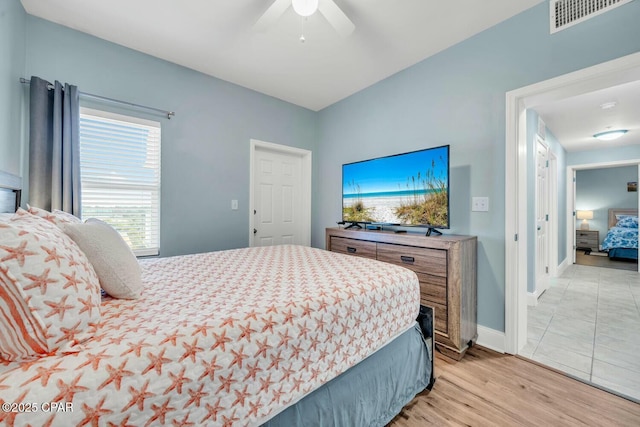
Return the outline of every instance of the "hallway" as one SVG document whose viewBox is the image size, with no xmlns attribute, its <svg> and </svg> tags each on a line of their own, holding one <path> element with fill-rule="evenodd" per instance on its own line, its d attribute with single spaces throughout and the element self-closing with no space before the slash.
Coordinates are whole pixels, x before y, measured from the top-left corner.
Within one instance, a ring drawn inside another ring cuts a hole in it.
<svg viewBox="0 0 640 427">
<path fill-rule="evenodd" d="M 562 371 L 575 377 L 630 398 L 640 403 L 640 292 L 640 273 L 628 271 L 573 264 L 559 277 L 552 280 L 549 288 L 539 299 L 537 307 L 528 307 L 528 343 L 519 354 Z"/>
</svg>

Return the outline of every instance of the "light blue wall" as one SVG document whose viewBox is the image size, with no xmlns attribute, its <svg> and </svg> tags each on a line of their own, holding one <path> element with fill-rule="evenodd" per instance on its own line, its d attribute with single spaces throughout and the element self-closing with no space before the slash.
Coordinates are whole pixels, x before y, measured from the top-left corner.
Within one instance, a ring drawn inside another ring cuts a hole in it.
<svg viewBox="0 0 640 427">
<path fill-rule="evenodd" d="M 556 266 L 560 265 L 565 259 L 567 255 L 566 246 L 567 235 L 566 212 L 567 207 L 566 164 L 566 152 L 550 129 L 546 128 L 545 141 L 551 152 L 556 156 L 557 176 L 557 216 L 555 220 L 558 226 L 558 241 Z M 536 239 L 535 200 L 536 168 L 536 135 L 539 116 L 535 110 L 527 109 L 527 138 L 528 160 L 527 171 L 528 175 L 527 182 L 528 208 L 528 254 L 535 254 Z M 527 270 L 527 289 L 530 293 L 535 291 L 535 256 L 529 256 Z"/>
<path fill-rule="evenodd" d="M 177 116 L 170 120 L 156 117 L 162 124 L 161 256 L 171 255 L 247 246 L 249 233 L 249 151 L 251 138 L 315 151 L 317 113 L 244 88 L 29 15 L 27 21 L 26 76 L 35 75 L 50 81 L 59 80 L 77 85 L 81 91 L 175 111 Z M 231 199 L 239 200 L 239 210 L 231 211 Z"/>
<path fill-rule="evenodd" d="M 248 213 L 249 138 L 254 138 L 314 150 L 313 246 L 324 246 L 324 228 L 341 218 L 341 167 L 343 163 L 445 144 L 451 144 L 451 233 L 478 235 L 478 320 L 481 325 L 504 331 L 504 260 L 505 92 L 520 87 L 639 51 L 640 47 L 640 2 L 634 2 L 550 36 L 546 2 L 397 74 L 318 113 L 313 112 L 30 16 L 26 18 L 26 67 L 11 65 L 13 72 L 76 83 L 83 91 L 177 111 L 177 118 L 163 122 L 162 185 L 162 255 L 168 255 L 243 246 L 247 244 Z M 490 213 L 470 212 L 472 195 L 490 197 Z M 20 37 L 15 44 L 0 47 L 4 62 L 5 51 L 21 59 Z M 9 0 L 10 17 L 25 19 L 18 0 Z M 19 152 L 7 141 L 0 141 L 0 153 L 11 151 L 11 166 Z M 229 210 L 231 198 L 240 200 L 239 211 Z M 9 34 L 22 34 L 19 23 Z M 10 138 L 21 135 L 22 130 L 12 130 Z M 9 72 L 1 71 L 2 85 Z M 14 122 L 2 117 L 1 125 Z"/>
<path fill-rule="evenodd" d="M 608 208 L 638 208 L 638 192 L 627 192 L 627 182 L 638 182 L 638 166 L 625 166 L 625 167 L 603 168 L 576 171 L 576 210 L 593 210 L 594 214 L 593 220 L 588 220 L 590 230 L 599 230 L 600 245 L 604 239 L 608 228 Z"/>
<path fill-rule="evenodd" d="M 316 196 L 314 230 L 315 241 L 341 217 L 341 165 L 347 162 L 445 144 L 451 144 L 451 233 L 478 235 L 478 324 L 504 332 L 505 255 L 504 236 L 505 216 L 505 93 L 514 89 L 639 51 L 640 47 L 640 2 L 633 2 L 553 35 L 549 34 L 548 3 L 544 2 L 537 6 L 390 77 L 383 81 L 321 111 L 319 127 L 318 174 L 324 182 Z M 471 196 L 489 196 L 491 212 L 471 212 Z"/>
<path fill-rule="evenodd" d="M 21 132 L 23 128 L 22 102 L 24 90 L 17 80 L 23 75 L 25 68 L 25 51 L 26 13 L 18 0 L 0 0 L 0 170 L 21 176 Z"/>
</svg>

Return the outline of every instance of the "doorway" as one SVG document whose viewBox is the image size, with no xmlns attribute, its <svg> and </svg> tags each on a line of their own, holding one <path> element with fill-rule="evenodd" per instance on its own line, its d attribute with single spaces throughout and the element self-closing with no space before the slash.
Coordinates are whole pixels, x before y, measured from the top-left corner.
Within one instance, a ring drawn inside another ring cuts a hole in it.
<svg viewBox="0 0 640 427">
<path fill-rule="evenodd" d="M 610 214 L 637 214 L 638 204 L 638 193 L 628 188 L 630 183 L 637 182 L 639 178 L 638 170 L 639 164 L 625 161 L 618 162 L 578 165 L 571 166 L 567 171 L 567 176 L 574 176 L 573 182 L 568 180 L 569 185 L 573 183 L 572 195 L 577 219 L 575 223 L 574 264 L 630 271 L 638 271 L 638 259 L 626 257 L 624 253 L 615 252 L 613 257 L 608 256 L 608 248 L 603 249 L 603 245 L 612 226 Z M 584 212 L 588 214 L 586 219 L 580 218 Z M 618 230 L 618 237 L 623 230 Z M 608 240 L 612 241 L 613 233 Z"/>
<path fill-rule="evenodd" d="M 589 226 L 581 226 L 581 222 L 574 217 L 569 228 L 576 240 L 568 238 L 567 258 L 577 257 L 556 277 L 551 279 L 547 290 L 538 300 L 536 305 L 527 307 L 527 345 L 518 351 L 519 355 L 533 360 L 597 387 L 640 401 L 640 371 L 634 337 L 638 339 L 637 325 L 640 320 L 640 310 L 637 304 L 640 299 L 640 278 L 637 262 L 612 260 L 598 248 L 604 237 L 599 238 L 598 233 L 606 234 L 616 214 L 637 214 L 638 199 L 636 192 L 627 193 L 627 181 L 638 182 L 638 166 L 617 162 L 613 164 L 567 166 L 567 185 L 568 211 L 580 212 L 589 209 L 592 213 Z M 614 263 L 633 264 L 633 271 L 612 268 Z M 581 235 L 593 236 L 593 241 L 585 240 Z M 591 261 L 590 263 L 579 263 L 581 257 Z M 583 188 L 580 192 L 580 176 Z"/>
<path fill-rule="evenodd" d="M 527 297 L 528 263 L 527 214 L 528 207 L 527 192 L 527 164 L 528 160 L 526 122 L 526 110 L 536 105 L 616 85 L 640 80 L 640 52 L 509 92 L 506 95 L 506 141 L 505 223 L 505 349 L 507 353 L 515 354 L 526 345 L 527 329 Z M 572 212 L 566 212 L 567 233 L 573 233 L 573 219 Z"/>
<path fill-rule="evenodd" d="M 250 227 L 249 236 L 250 246 L 267 246 L 284 244 L 311 245 L 311 151 L 257 140 L 250 140 Z"/>
<path fill-rule="evenodd" d="M 527 231 L 528 227 L 527 210 L 530 202 L 527 198 L 527 156 L 531 155 L 527 150 L 525 110 L 538 105 L 629 82 L 640 80 L 640 55 L 636 54 L 507 93 L 507 153 L 506 224 L 505 305 L 505 350 L 516 355 L 527 345 L 528 323 L 534 323 L 541 319 L 527 319 L 526 293 L 528 272 L 527 261 Z M 592 269 L 576 269 L 573 264 L 575 235 L 575 222 L 573 205 L 569 202 L 566 212 L 560 212 L 559 218 L 566 219 L 567 245 L 571 245 L 564 263 L 570 273 L 562 274 L 555 293 L 548 293 L 548 299 L 555 299 L 555 313 L 561 314 L 556 321 L 557 325 L 552 325 L 554 313 L 544 313 L 546 307 L 540 307 L 541 318 L 548 317 L 549 323 L 532 325 L 539 328 L 539 342 L 545 341 L 554 352 L 588 353 L 590 357 L 581 358 L 585 366 L 580 372 L 589 371 L 589 378 L 581 377 L 578 371 L 568 373 L 573 376 L 611 390 L 637 398 L 637 389 L 627 393 L 616 384 L 596 380 L 595 365 L 605 366 L 602 360 L 616 338 L 611 331 L 603 334 L 603 338 L 613 340 L 598 348 L 598 333 L 611 324 L 600 324 L 595 320 L 585 318 L 590 316 L 600 319 L 616 318 L 625 307 L 601 308 L 601 303 L 615 305 L 614 300 L 607 300 L 611 292 L 618 291 L 618 286 L 607 287 L 602 285 L 628 283 L 629 279 L 624 277 L 617 281 Z M 567 345 L 564 333 L 578 335 L 580 330 L 587 329 L 588 324 L 593 325 L 585 333 L 585 339 L 577 339 Z M 578 298 L 593 306 L 585 309 L 574 303 Z M 620 365 L 610 365 L 607 369 L 620 371 Z M 638 282 L 638 271 L 632 273 L 634 281 Z M 585 294 L 593 293 L 593 300 L 589 300 Z M 621 364 L 625 363 L 623 354 L 619 353 Z M 567 190 L 567 196 L 573 195 L 573 189 Z M 589 338 L 591 348 L 584 347 Z M 631 301 L 638 295 L 631 292 Z M 637 317 L 637 306 L 632 314 Z M 636 164 L 638 160 L 626 160 Z"/>
</svg>

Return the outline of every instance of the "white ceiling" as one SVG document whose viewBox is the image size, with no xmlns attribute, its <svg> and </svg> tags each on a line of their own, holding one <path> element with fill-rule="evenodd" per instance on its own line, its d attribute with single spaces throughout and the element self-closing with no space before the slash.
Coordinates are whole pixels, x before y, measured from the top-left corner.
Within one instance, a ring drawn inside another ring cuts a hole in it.
<svg viewBox="0 0 640 427">
<path fill-rule="evenodd" d="M 302 19 L 291 8 L 266 32 L 257 32 L 251 27 L 273 2 L 267 0 L 21 0 L 25 10 L 30 14 L 187 67 L 292 103 L 317 111 L 521 12 L 545 0 L 429 0 L 334 0 L 357 27 L 349 37 L 341 38 L 320 13 L 313 14 L 304 24 L 305 43 L 300 42 Z"/>
<path fill-rule="evenodd" d="M 257 32 L 252 27 L 271 4 L 273 0 L 46 0 L 21 0 L 28 13 L 95 36 L 199 71 L 312 110 L 317 111 L 533 6 L 545 0 L 451 0 L 447 1 L 405 0 L 334 0 L 357 27 L 349 37 L 341 37 L 319 12 L 304 21 L 305 43 L 299 42 L 303 20 L 290 8 L 267 31 Z M 560 100 L 534 108 L 568 152 L 640 143 L 640 81 Z M 624 137 L 612 142 L 600 142 L 591 135 L 608 129 L 623 128 L 630 130 Z M 599 105 L 613 101 L 617 103 L 613 109 L 602 110 Z"/>
<path fill-rule="evenodd" d="M 640 144 L 640 81 L 627 83 L 542 105 L 534 108 L 554 135 L 568 152 L 579 151 Z M 597 133 L 617 129 L 628 129 L 628 133 L 615 141 L 600 141 L 592 136 Z M 614 108 L 602 109 L 601 105 L 612 102 L 616 102 Z"/>
</svg>

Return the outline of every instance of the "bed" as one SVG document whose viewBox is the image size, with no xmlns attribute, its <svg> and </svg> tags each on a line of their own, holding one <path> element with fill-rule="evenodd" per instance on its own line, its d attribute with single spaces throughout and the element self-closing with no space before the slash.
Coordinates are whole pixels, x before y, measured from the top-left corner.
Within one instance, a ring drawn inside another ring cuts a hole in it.
<svg viewBox="0 0 640 427">
<path fill-rule="evenodd" d="M 609 258 L 621 259 L 638 260 L 638 209 L 616 208 L 611 208 L 608 214 L 608 230 L 602 245 L 603 250 L 607 251 Z"/>
<path fill-rule="evenodd" d="M 385 425 L 419 392 L 433 385 L 432 313 L 427 309 L 416 323 L 420 308 L 417 276 L 407 269 L 373 260 L 360 259 L 308 247 L 287 245 L 240 249 L 137 261 L 141 283 L 140 297 L 130 299 L 101 295 L 92 303 L 96 290 L 91 287 L 95 262 L 79 262 L 86 250 L 70 249 L 78 276 L 72 284 L 67 270 L 62 281 L 43 285 L 43 277 L 32 272 L 31 285 L 22 287 L 26 306 L 48 305 L 41 314 L 46 330 L 41 348 L 32 343 L 26 350 L 41 349 L 24 357 L 3 350 L 0 362 L 0 424 L 65 426 L 100 425 L 219 425 L 224 426 Z M 60 262 L 65 267 L 64 248 L 73 246 L 45 218 L 19 209 L 10 226 L 0 227 L 0 239 L 16 227 L 23 227 L 14 234 L 23 237 L 36 228 L 35 240 L 22 247 L 22 254 L 46 248 L 47 269 Z M 19 246 L 6 244 L 0 251 L 0 286 L 16 286 L 17 268 L 26 269 L 34 254 L 23 259 L 6 249 Z M 62 316 L 66 306 L 69 311 L 76 293 L 83 294 L 77 317 Z M 5 194 L 19 195 L 19 182 L 5 179 Z M 54 302 L 43 300 L 49 289 L 65 293 Z M 55 234 L 57 254 L 53 256 L 46 241 Z M 15 200 L 9 200 L 3 210 L 15 211 Z M 81 326 L 82 316 L 92 316 Z M 56 321 L 72 323 L 58 327 Z"/>
</svg>

